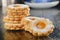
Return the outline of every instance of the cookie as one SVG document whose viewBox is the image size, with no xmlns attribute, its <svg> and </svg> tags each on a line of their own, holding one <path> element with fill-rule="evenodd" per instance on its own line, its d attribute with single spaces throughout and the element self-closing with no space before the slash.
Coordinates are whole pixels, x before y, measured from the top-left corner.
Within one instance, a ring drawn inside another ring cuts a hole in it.
<svg viewBox="0 0 60 40">
<path fill-rule="evenodd" d="M 25 17 L 23 21 L 25 25 L 25 29 L 24 27 L 25 30 L 30 32 L 31 33 L 35 36 L 46 36 L 50 35 L 53 31 L 54 29 L 54 25 L 53 24 L 49 19 L 36 17 L 26 17 L 26 19 Z"/>
<path fill-rule="evenodd" d="M 14 5 L 9 5 L 7 9 L 7 15 L 12 16 L 22 16 L 20 15 L 25 16 L 29 16 L 30 15 L 29 10 L 30 12 L 29 6 L 22 4 L 12 4 Z"/>
<path fill-rule="evenodd" d="M 13 17 L 5 16 L 3 19 L 3 20 L 8 21 L 20 21 L 25 17 Z"/>
<path fill-rule="evenodd" d="M 24 24 L 20 23 L 21 24 L 15 24 L 9 23 L 5 23 L 4 26 L 5 29 L 12 30 L 19 30 L 24 29 Z"/>
<path fill-rule="evenodd" d="M 17 24 L 22 22 L 20 21 L 8 21 L 4 20 L 5 23 L 10 23 Z"/>
<path fill-rule="evenodd" d="M 16 17 L 18 16 L 13 17 L 5 16 L 3 19 L 4 22 L 9 23 L 21 23 L 21 22 L 24 17 Z"/>
</svg>

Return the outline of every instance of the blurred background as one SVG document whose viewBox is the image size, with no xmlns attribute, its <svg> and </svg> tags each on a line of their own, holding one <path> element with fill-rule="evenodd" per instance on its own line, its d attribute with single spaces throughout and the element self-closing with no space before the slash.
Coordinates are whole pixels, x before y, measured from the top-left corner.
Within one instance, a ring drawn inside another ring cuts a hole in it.
<svg viewBox="0 0 60 40">
<path fill-rule="evenodd" d="M 54 7 L 58 8 L 59 7 L 60 9 L 60 1 L 59 3 L 60 0 L 0 0 L 0 6 L 3 6 L 1 5 L 6 6 L 10 4 L 15 4 L 13 3 L 17 4 L 15 3 L 22 4 L 26 4 L 33 8 L 49 8 Z"/>
</svg>

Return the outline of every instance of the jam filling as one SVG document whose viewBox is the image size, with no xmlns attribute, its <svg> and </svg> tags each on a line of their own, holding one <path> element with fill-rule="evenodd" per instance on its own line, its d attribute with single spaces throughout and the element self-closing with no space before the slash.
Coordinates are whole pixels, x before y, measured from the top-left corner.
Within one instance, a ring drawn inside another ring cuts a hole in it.
<svg viewBox="0 0 60 40">
<path fill-rule="evenodd" d="M 40 29 L 44 29 L 46 27 L 46 23 L 42 21 L 39 22 L 35 25 Z"/>
</svg>

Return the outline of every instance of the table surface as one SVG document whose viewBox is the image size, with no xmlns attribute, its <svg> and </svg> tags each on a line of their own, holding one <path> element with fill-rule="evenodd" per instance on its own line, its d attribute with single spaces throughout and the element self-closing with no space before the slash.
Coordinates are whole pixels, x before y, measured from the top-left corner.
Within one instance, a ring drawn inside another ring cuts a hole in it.
<svg viewBox="0 0 60 40">
<path fill-rule="evenodd" d="M 48 18 L 54 23 L 55 27 L 55 29 L 53 33 L 47 37 L 36 37 L 31 34 L 30 33 L 23 30 L 21 31 L 9 31 L 4 29 L 3 26 L 2 19 L 3 15 L 2 11 L 3 12 L 1 8 L 0 9 L 0 40 L 60 40 L 60 10 L 54 8 L 52 9 L 31 9 L 30 14 L 31 12 L 31 16 L 43 17 Z"/>
</svg>

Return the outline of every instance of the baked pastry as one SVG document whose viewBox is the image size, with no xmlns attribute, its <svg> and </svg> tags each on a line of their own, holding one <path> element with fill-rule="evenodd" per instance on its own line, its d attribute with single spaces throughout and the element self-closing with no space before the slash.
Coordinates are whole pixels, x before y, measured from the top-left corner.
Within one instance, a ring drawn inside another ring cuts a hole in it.
<svg viewBox="0 0 60 40">
<path fill-rule="evenodd" d="M 29 6 L 22 4 L 12 4 L 14 5 L 9 5 L 7 9 L 7 15 L 10 16 L 29 16 L 30 15 L 29 10 L 30 12 Z"/>
<path fill-rule="evenodd" d="M 22 19 L 25 18 L 25 17 L 30 15 L 29 10 L 30 12 L 29 6 L 28 5 L 20 4 L 11 4 L 13 5 L 9 5 L 7 8 L 7 13 L 5 17 L 3 17 L 3 20 L 5 24 L 4 25 L 5 28 L 11 30 L 16 30 L 23 29 L 24 24 L 22 23 Z"/>
<path fill-rule="evenodd" d="M 54 25 L 53 24 L 49 19 L 36 17 L 27 17 L 23 19 L 23 21 L 25 25 L 24 29 L 27 31 L 28 31 L 34 35 L 35 36 L 47 36 L 52 33 L 54 29 Z"/>
<path fill-rule="evenodd" d="M 24 24 L 20 23 L 21 24 L 17 24 L 6 23 L 4 24 L 4 28 L 5 28 L 9 30 L 20 30 L 24 29 Z"/>
<path fill-rule="evenodd" d="M 13 17 L 6 16 L 2 19 L 8 21 L 20 21 L 23 20 L 21 19 L 25 17 Z"/>
<path fill-rule="evenodd" d="M 16 16 L 15 17 L 5 16 L 3 19 L 4 22 L 9 23 L 21 23 L 21 22 L 24 17 Z"/>
</svg>

